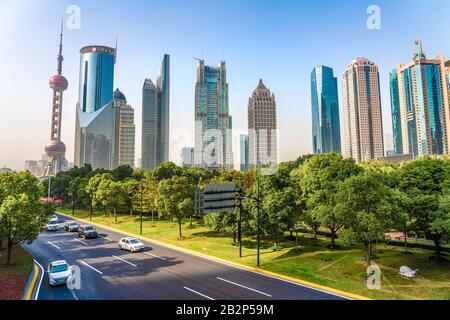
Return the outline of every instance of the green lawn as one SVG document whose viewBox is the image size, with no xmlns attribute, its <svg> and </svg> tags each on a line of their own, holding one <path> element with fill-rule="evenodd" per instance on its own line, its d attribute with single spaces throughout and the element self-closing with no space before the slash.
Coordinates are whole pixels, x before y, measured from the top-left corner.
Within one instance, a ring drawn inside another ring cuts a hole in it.
<svg viewBox="0 0 450 320">
<path fill-rule="evenodd" d="M 15 245 L 12 250 L 11 266 L 6 266 L 7 250 L 6 248 L 0 249 L 0 300 L 20 300 L 29 274 L 33 267 L 33 257 L 20 246 L 19 245 Z"/>
<path fill-rule="evenodd" d="M 295 247 L 295 241 L 285 241 L 281 245 L 284 249 L 273 251 L 271 242 L 263 242 L 263 248 L 261 252 L 261 269 L 282 274 L 296 278 L 376 299 L 450 299 L 450 263 L 438 264 L 429 259 L 432 252 L 420 249 L 410 249 L 411 255 L 402 255 L 403 247 L 380 245 L 375 249 L 377 258 L 373 261 L 381 268 L 383 275 L 381 290 L 371 290 L 367 289 L 364 278 L 366 269 L 365 262 L 361 260 L 362 249 L 357 247 L 334 250 L 327 249 L 328 242 L 327 238 L 321 238 L 317 244 L 311 239 L 310 235 L 302 234 L 298 240 L 299 247 Z M 237 246 L 233 245 L 233 238 L 231 234 L 220 234 L 209 231 L 201 222 L 195 222 L 192 230 L 187 222 L 183 226 L 183 239 L 179 240 L 177 225 L 166 221 L 157 222 L 153 225 L 150 218 L 144 217 L 144 232 L 143 236 L 188 249 L 224 259 L 255 267 L 256 263 L 256 240 L 252 237 L 244 238 L 243 258 L 239 259 Z M 105 215 L 101 212 L 95 212 L 93 222 L 112 227 L 135 234 L 139 234 L 139 218 L 135 216 L 119 215 L 118 222 L 114 223 L 113 218 Z M 419 270 L 417 279 L 412 280 L 406 280 L 397 275 L 399 269 L 403 264 Z M 76 218 L 89 218 L 88 210 L 76 210 Z M 60 212 L 71 214 L 71 209 L 59 209 Z"/>
</svg>

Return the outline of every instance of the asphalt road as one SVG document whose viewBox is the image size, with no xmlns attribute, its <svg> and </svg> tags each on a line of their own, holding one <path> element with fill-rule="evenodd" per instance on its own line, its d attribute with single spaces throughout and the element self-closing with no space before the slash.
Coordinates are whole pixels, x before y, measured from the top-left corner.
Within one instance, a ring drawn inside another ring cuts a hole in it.
<svg viewBox="0 0 450 320">
<path fill-rule="evenodd" d="M 92 240 L 78 239 L 77 234 L 65 232 L 63 226 L 67 219 L 59 215 L 61 229 L 56 232 L 42 232 L 37 240 L 30 245 L 23 245 L 45 269 L 50 261 L 64 259 L 71 265 L 80 267 L 81 289 L 71 290 L 65 286 L 49 287 L 45 272 L 38 296 L 38 300 L 208 300 L 338 300 L 346 298 L 334 294 L 245 270 L 148 242 L 144 242 L 147 248 L 144 252 L 132 253 L 118 249 L 118 241 L 125 235 L 97 227 L 100 237 Z"/>
</svg>

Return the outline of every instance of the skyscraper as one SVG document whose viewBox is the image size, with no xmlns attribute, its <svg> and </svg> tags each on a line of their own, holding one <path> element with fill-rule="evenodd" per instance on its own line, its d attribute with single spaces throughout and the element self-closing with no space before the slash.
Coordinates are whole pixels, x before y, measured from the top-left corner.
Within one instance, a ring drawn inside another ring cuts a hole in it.
<svg viewBox="0 0 450 320">
<path fill-rule="evenodd" d="M 203 167 L 212 170 L 226 169 L 229 170 L 233 168 L 233 164 L 232 141 L 231 136 L 232 120 L 229 114 L 229 109 L 228 86 L 226 74 L 226 64 L 223 60 L 217 68 L 206 66 L 204 60 L 198 60 L 197 79 L 195 90 L 195 165 Z"/>
<path fill-rule="evenodd" d="M 116 135 L 119 139 L 116 139 L 116 147 L 117 165 L 119 166 L 128 165 L 134 168 L 135 160 L 135 133 L 134 114 L 134 110 L 127 102 L 125 95 L 118 89 L 114 93 L 114 106 L 120 110 L 118 110 L 119 116 L 119 120 L 117 123 L 117 131 Z"/>
<path fill-rule="evenodd" d="M 339 107 L 337 85 L 337 79 L 333 74 L 333 69 L 325 66 L 318 66 L 311 72 L 311 93 L 312 117 L 313 151 L 315 154 L 319 154 L 331 152 L 341 153 L 340 121 L 339 114 Z"/>
<path fill-rule="evenodd" d="M 182 166 L 186 168 L 190 168 L 193 167 L 193 162 L 194 148 L 189 147 L 186 147 L 182 148 L 182 155 L 181 153 L 182 161 Z"/>
<path fill-rule="evenodd" d="M 278 163 L 278 150 L 277 119 L 275 95 L 270 92 L 263 83 L 262 79 L 260 79 L 259 83 L 249 99 L 248 106 L 249 156 L 249 165 L 250 169 L 260 168 L 263 165 L 271 163 Z"/>
<path fill-rule="evenodd" d="M 167 54 L 165 54 L 163 60 L 160 73 L 157 79 L 158 101 L 158 148 L 157 152 L 158 154 L 158 163 L 163 163 L 169 161 L 169 146 L 170 122 L 169 124 L 170 116 L 170 56 Z"/>
<path fill-rule="evenodd" d="M 378 67 L 372 62 L 365 58 L 359 58 L 352 61 L 342 75 L 345 133 L 345 156 L 353 159 L 358 162 L 363 162 L 372 159 L 382 158 L 384 155 L 383 130 Z"/>
<path fill-rule="evenodd" d="M 52 116 L 51 121 L 51 139 L 49 143 L 45 145 L 45 150 L 46 154 L 50 159 L 43 173 L 44 177 L 54 175 L 63 170 L 67 163 L 65 158 L 66 146 L 61 140 L 61 123 L 62 117 L 63 93 L 68 87 L 68 81 L 62 74 L 62 64 L 64 59 L 62 53 L 63 43 L 62 45 L 63 33 L 63 26 L 61 23 L 61 28 L 59 49 L 59 53 L 57 57 L 58 64 L 57 65 L 57 74 L 51 78 L 49 82 L 50 86 L 53 91 Z"/>
<path fill-rule="evenodd" d="M 443 55 L 433 59 L 427 59 L 426 55 L 422 48 L 422 41 L 416 41 L 413 61 L 408 64 L 399 64 L 393 75 L 394 81 L 391 82 L 391 90 L 393 94 L 392 102 L 393 112 L 398 114 L 395 124 L 399 145 L 401 139 L 401 150 L 403 154 L 412 154 L 416 157 L 424 155 L 441 155 L 449 152 L 449 101 L 445 62 Z M 399 98 L 397 107 L 394 99 L 397 94 Z"/>
<path fill-rule="evenodd" d="M 400 102 L 398 80 L 398 76 L 397 69 L 395 69 L 389 74 L 390 84 L 391 108 L 392 115 L 393 137 L 394 151 L 395 155 L 402 155 L 403 153 L 402 128 L 400 106 Z"/>
<path fill-rule="evenodd" d="M 249 170 L 249 136 L 246 134 L 241 134 L 240 137 L 240 171 L 244 172 Z"/>
<path fill-rule="evenodd" d="M 105 46 L 89 46 L 81 49 L 79 100 L 77 107 L 75 141 L 75 165 L 82 166 L 85 164 L 91 164 L 93 168 L 114 169 L 117 165 L 117 157 L 116 153 L 117 139 L 117 129 L 119 118 L 118 109 L 114 107 L 113 96 L 114 65 L 116 60 L 116 50 Z"/>
<path fill-rule="evenodd" d="M 156 82 L 156 87 L 151 79 L 146 79 L 143 86 L 142 111 L 143 116 L 142 121 L 142 146 L 141 150 L 142 168 L 148 169 L 152 169 L 160 164 L 169 161 L 169 137 L 170 97 L 170 56 L 166 54 L 163 59 L 161 70 Z"/>
</svg>

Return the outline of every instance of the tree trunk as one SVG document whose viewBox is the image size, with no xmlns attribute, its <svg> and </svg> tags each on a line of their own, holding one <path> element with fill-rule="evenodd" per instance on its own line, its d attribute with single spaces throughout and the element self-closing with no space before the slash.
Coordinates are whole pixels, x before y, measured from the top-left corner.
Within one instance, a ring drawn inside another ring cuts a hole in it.
<svg viewBox="0 0 450 320">
<path fill-rule="evenodd" d="M 7 260 L 6 265 L 9 266 L 11 262 L 12 246 L 13 248 L 13 241 L 9 240 L 8 239 L 7 250 L 8 250 L 7 253 Z"/>
<path fill-rule="evenodd" d="M 405 229 L 404 236 L 404 240 L 405 252 L 408 252 L 407 239 L 407 233 Z"/>
<path fill-rule="evenodd" d="M 435 254 L 436 258 L 441 258 L 441 242 L 439 238 L 435 237 L 434 237 L 433 241 L 435 245 Z"/>
<path fill-rule="evenodd" d="M 3 239 L 0 238 L 0 252 L 3 248 Z"/>
<path fill-rule="evenodd" d="M 336 233 L 334 229 L 332 228 L 330 228 L 331 234 L 331 248 L 335 248 L 335 243 Z"/>
<path fill-rule="evenodd" d="M 193 218 L 191 214 L 190 219 L 190 228 L 192 228 L 193 224 Z"/>
<path fill-rule="evenodd" d="M 316 224 L 313 229 L 314 233 L 314 240 L 317 240 L 317 236 L 318 228 Z"/>
<path fill-rule="evenodd" d="M 367 241 L 366 250 L 366 258 L 368 268 L 370 265 L 371 267 L 371 256 L 372 246 L 371 241 Z"/>
<path fill-rule="evenodd" d="M 117 220 L 116 209 L 117 208 L 113 207 L 114 218 L 114 222 L 117 223 Z"/>
<path fill-rule="evenodd" d="M 75 213 L 75 199 L 72 199 L 72 215 L 76 214 Z"/>
<path fill-rule="evenodd" d="M 182 239 L 182 220 L 180 219 L 178 219 L 179 233 L 179 238 Z"/>
</svg>

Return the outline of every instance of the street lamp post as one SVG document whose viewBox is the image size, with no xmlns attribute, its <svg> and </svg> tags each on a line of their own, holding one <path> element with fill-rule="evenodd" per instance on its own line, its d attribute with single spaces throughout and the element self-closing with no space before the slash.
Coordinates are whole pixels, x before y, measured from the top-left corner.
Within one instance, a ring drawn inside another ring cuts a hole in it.
<svg viewBox="0 0 450 320">
<path fill-rule="evenodd" d="M 141 198 L 140 205 L 140 235 L 142 235 L 143 231 L 143 223 L 142 219 L 143 213 L 143 197 L 142 182 L 142 178 L 140 181 L 140 194 Z"/>
</svg>

